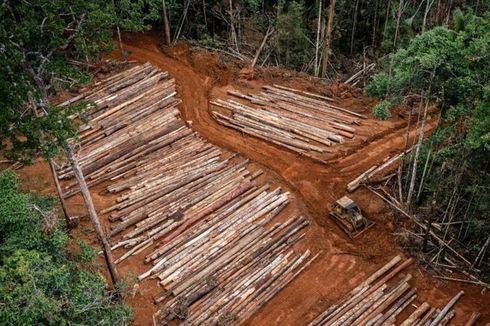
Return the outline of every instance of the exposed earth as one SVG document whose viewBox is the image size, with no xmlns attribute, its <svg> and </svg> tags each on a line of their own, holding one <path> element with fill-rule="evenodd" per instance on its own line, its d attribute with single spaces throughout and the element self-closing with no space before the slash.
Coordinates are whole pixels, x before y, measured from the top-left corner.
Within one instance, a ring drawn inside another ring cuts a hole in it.
<svg viewBox="0 0 490 326">
<path fill-rule="evenodd" d="M 405 143 L 406 121 L 397 115 L 388 121 L 382 122 L 372 119 L 370 112 L 376 101 L 367 97 L 361 90 L 353 89 L 341 84 L 327 84 L 311 78 L 279 70 L 258 70 L 253 77 L 240 78 L 240 67 L 235 64 L 225 64 L 216 54 L 190 50 L 186 43 L 161 51 L 157 35 L 147 34 L 131 34 L 124 37 L 124 49 L 130 53 L 128 59 L 140 62 L 149 62 L 170 73 L 178 85 L 178 94 L 182 100 L 181 115 L 201 136 L 217 146 L 242 155 L 267 172 L 272 181 L 292 193 L 289 210 L 297 210 L 311 220 L 307 238 L 303 245 L 315 252 L 321 252 L 320 257 L 255 315 L 247 321 L 246 325 L 305 325 L 329 306 L 337 301 L 371 273 L 397 254 L 404 254 L 393 233 L 399 224 L 409 223 L 393 215 L 392 210 L 368 190 L 362 187 L 350 195 L 377 225 L 352 242 L 328 216 L 331 203 L 346 193 L 346 185 L 360 174 L 389 156 L 401 152 Z M 337 145 L 327 164 L 318 163 L 256 138 L 245 135 L 218 124 L 210 114 L 208 102 L 211 97 L 224 96 L 227 89 L 231 87 L 247 91 L 258 90 L 262 85 L 276 83 L 333 97 L 336 104 L 353 111 L 369 115 L 370 119 L 362 121 L 353 140 L 341 145 Z M 461 289 L 466 293 L 456 306 L 456 317 L 452 323 L 461 326 L 474 310 L 483 314 L 480 323 L 490 322 L 490 294 L 480 286 L 438 281 L 416 263 L 407 270 L 413 275 L 413 283 L 418 292 L 417 304 L 427 300 L 433 307 L 441 307 Z M 145 281 L 140 286 L 139 293 L 128 302 L 135 307 L 135 325 L 151 325 L 156 306 L 150 303 L 151 297 L 160 291 L 156 281 Z M 49 169 L 45 163 L 38 163 L 18 171 L 31 190 L 54 192 Z M 102 192 L 103 185 L 91 189 L 97 209 L 109 206 L 115 198 Z M 70 213 L 83 215 L 84 210 L 83 201 L 77 195 L 68 201 Z M 129 260 L 120 266 L 123 273 L 132 271 L 136 274 L 142 271 L 140 264 Z M 428 133 L 437 125 L 437 114 L 433 111 L 426 127 Z M 75 232 L 91 239 L 89 224 L 83 224 Z M 418 134 L 414 128 L 410 133 L 410 143 Z M 118 58 L 118 54 L 112 54 L 111 58 Z"/>
</svg>

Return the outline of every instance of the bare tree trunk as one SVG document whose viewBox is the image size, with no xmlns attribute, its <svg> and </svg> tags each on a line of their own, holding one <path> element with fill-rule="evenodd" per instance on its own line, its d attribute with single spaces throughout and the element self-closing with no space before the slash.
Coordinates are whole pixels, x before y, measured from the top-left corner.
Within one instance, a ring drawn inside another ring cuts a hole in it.
<svg viewBox="0 0 490 326">
<path fill-rule="evenodd" d="M 485 255 L 487 249 L 490 243 L 490 236 L 489 236 L 474 261 L 472 265 L 472 267 L 478 267 L 481 263 L 482 262 Z"/>
<path fill-rule="evenodd" d="M 372 47 L 374 50 L 376 39 L 377 24 L 378 12 L 378 0 L 376 0 L 375 3 L 374 15 L 373 24 L 372 42 Z"/>
<path fill-rule="evenodd" d="M 65 151 L 80 188 L 84 201 L 87 207 L 89 216 L 94 227 L 98 240 L 101 242 L 103 251 L 109 270 L 113 284 L 114 286 L 119 280 L 119 276 L 112 254 L 111 247 L 105 235 L 101 225 L 96 211 L 87 185 L 82 171 L 77 160 L 74 156 L 73 151 L 69 144 L 65 144 Z"/>
<path fill-rule="evenodd" d="M 407 198 L 407 208 L 409 208 L 411 203 L 412 198 L 415 185 L 418 159 L 420 151 L 421 146 L 424 138 L 424 131 L 427 114 L 429 103 L 428 99 L 425 99 L 424 110 L 421 125 L 419 131 L 419 138 L 415 150 L 414 160 L 412 169 L 412 173 L 409 188 Z"/>
<path fill-rule="evenodd" d="M 355 7 L 353 22 L 351 33 L 350 52 L 351 56 L 353 52 L 353 47 L 355 31 L 356 27 L 358 11 L 359 0 L 356 0 Z"/>
<path fill-rule="evenodd" d="M 163 24 L 164 40 L 166 45 L 170 45 L 171 44 L 171 40 L 169 23 L 167 9 L 166 4 L 166 0 L 162 0 L 162 16 Z"/>
<path fill-rule="evenodd" d="M 68 228 L 72 227 L 74 223 L 72 219 L 70 219 L 66 205 L 65 200 L 64 200 L 62 191 L 57 175 L 55 166 L 53 160 L 49 159 L 48 161 L 52 175 L 57 193 L 59 198 L 61 207 L 65 218 L 66 223 Z"/>
<path fill-rule="evenodd" d="M 187 18 L 187 15 L 190 4 L 190 0 L 184 0 L 184 9 L 181 17 L 178 24 L 178 27 L 174 35 L 174 39 L 173 42 L 176 43 L 179 38 L 183 27 Z"/>
<path fill-rule="evenodd" d="M 401 18 L 403 12 L 404 0 L 400 0 L 397 12 L 397 16 L 396 25 L 393 43 L 393 47 L 394 51 L 396 49 L 399 31 L 400 24 Z"/>
<path fill-rule="evenodd" d="M 403 192 L 401 180 L 401 177 L 403 174 L 405 159 L 406 154 L 408 149 L 408 143 L 410 130 L 411 124 L 412 112 L 412 108 L 410 108 L 407 124 L 406 132 L 404 138 L 404 152 L 403 156 L 404 158 L 401 162 L 399 169 L 400 180 L 399 181 L 400 202 L 402 203 L 404 202 L 403 197 Z"/>
<path fill-rule="evenodd" d="M 118 43 L 121 57 L 123 57 L 124 52 L 123 51 L 123 47 L 121 34 L 119 24 L 115 0 L 112 0 L 112 2 L 114 10 L 114 14 L 116 21 L 116 30 L 118 38 Z"/>
<path fill-rule="evenodd" d="M 63 193 L 57 175 L 55 165 L 52 159 L 48 159 L 48 161 L 52 175 L 55 186 L 62 209 L 65 220 L 68 228 L 72 227 L 72 222 L 69 216 L 65 201 L 63 197 Z M 34 115 L 34 116 L 39 117 L 39 116 L 36 105 L 32 101 L 32 111 Z"/>
<path fill-rule="evenodd" d="M 383 30 L 383 34 L 382 37 L 383 37 L 382 41 L 384 42 L 384 40 L 386 36 L 387 28 L 390 16 L 391 4 L 392 0 L 388 0 L 388 4 L 387 5 L 385 21 Z"/>
<path fill-rule="evenodd" d="M 270 26 L 269 26 L 264 37 L 260 46 L 256 52 L 256 53 L 252 62 L 251 67 L 254 68 L 260 55 L 267 41 L 267 40 L 274 32 L 273 28 Z"/>
<path fill-rule="evenodd" d="M 232 0 L 229 0 L 229 7 L 230 25 L 230 29 L 232 42 L 234 43 L 235 49 L 237 51 L 239 51 L 237 35 L 236 33 L 235 26 L 234 18 L 233 5 Z"/>
<path fill-rule="evenodd" d="M 435 22 L 437 25 L 440 25 L 442 20 L 441 18 L 442 14 L 442 9 L 443 7 L 441 3 L 441 0 L 438 0 L 436 11 L 436 15 Z"/>
<path fill-rule="evenodd" d="M 207 22 L 206 5 L 205 0 L 202 0 L 202 4 L 203 14 L 205 29 L 207 30 L 208 29 Z"/>
<path fill-rule="evenodd" d="M 319 75 L 319 64 L 320 66 L 319 57 L 320 37 L 321 32 L 322 12 L 322 4 L 323 0 L 319 0 L 318 16 L 317 29 L 316 41 L 315 48 L 315 59 L 314 74 L 317 78 Z"/>
<path fill-rule="evenodd" d="M 329 60 L 329 54 L 331 46 L 331 42 L 333 26 L 336 0 L 331 0 L 328 12 L 328 18 L 327 29 L 325 33 L 324 47 L 323 51 L 322 68 L 322 78 L 326 77 Z"/>
<path fill-rule="evenodd" d="M 421 32 L 425 32 L 425 30 L 427 22 L 427 17 L 429 13 L 434 2 L 434 0 L 426 0 L 426 8 L 425 8 L 423 20 Z"/>
<path fill-rule="evenodd" d="M 423 186 L 425 179 L 426 174 L 431 154 L 431 153 L 432 148 L 428 153 L 427 156 L 423 171 L 421 179 L 419 186 L 418 192 L 416 198 L 416 202 L 418 202 L 420 198 L 422 192 Z"/>
<path fill-rule="evenodd" d="M 429 216 L 427 220 L 427 224 L 425 230 L 424 241 L 422 245 L 422 251 L 427 251 L 427 244 L 429 240 L 429 235 L 432 228 L 432 223 L 434 220 L 437 196 L 437 190 L 433 193 L 432 198 L 432 200 L 430 205 L 430 209 Z"/>
<path fill-rule="evenodd" d="M 445 21 L 445 25 L 448 25 L 449 23 L 450 17 L 452 12 L 453 0 L 451 0 L 449 3 L 449 4 L 446 17 Z"/>
</svg>

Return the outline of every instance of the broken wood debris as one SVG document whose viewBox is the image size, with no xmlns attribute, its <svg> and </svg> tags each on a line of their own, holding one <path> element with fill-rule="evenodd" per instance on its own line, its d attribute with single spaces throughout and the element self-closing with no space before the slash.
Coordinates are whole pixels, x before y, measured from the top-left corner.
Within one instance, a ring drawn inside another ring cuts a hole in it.
<svg viewBox="0 0 490 326">
<path fill-rule="evenodd" d="M 394 156 L 386 158 L 382 164 L 378 166 L 379 165 L 374 165 L 364 172 L 357 177 L 347 185 L 347 189 L 350 193 L 357 189 L 360 185 L 368 182 L 376 175 L 383 171 L 397 162 L 401 159 L 408 153 L 412 150 L 410 148 L 409 150 Z"/>
<path fill-rule="evenodd" d="M 432 269 L 436 273 L 435 277 L 441 279 L 449 281 L 454 281 L 479 285 L 483 287 L 490 288 L 490 284 L 483 282 L 476 275 L 481 271 L 477 270 L 464 254 L 460 252 L 462 245 L 454 238 L 443 234 L 441 227 L 438 223 L 430 223 L 430 227 L 428 227 L 429 223 L 424 223 L 418 216 L 408 213 L 402 205 L 386 191 L 381 187 L 367 186 L 367 189 L 387 203 L 399 213 L 408 218 L 415 223 L 416 231 L 420 229 L 420 233 L 410 232 L 409 238 L 420 246 L 426 239 L 428 248 L 432 248 L 429 252 L 435 252 L 435 255 L 421 259 L 421 262 Z M 461 274 L 461 278 L 454 277 L 455 274 Z M 453 275 L 453 277 L 445 275 Z"/>
<path fill-rule="evenodd" d="M 369 74 L 376 66 L 375 62 L 370 64 L 364 67 L 359 71 L 354 74 L 345 81 L 344 84 L 355 86 Z"/>
<path fill-rule="evenodd" d="M 448 302 L 445 306 L 440 309 L 431 308 L 427 301 L 417 305 L 413 304 L 417 297 L 416 288 L 411 287 L 409 283 L 412 278 L 410 273 L 396 280 L 397 275 L 412 263 L 411 259 L 403 261 L 400 256 L 396 256 L 355 288 L 338 303 L 331 306 L 311 322 L 308 326 L 359 325 L 368 326 L 391 325 L 397 324 L 404 325 L 446 325 L 455 315 L 453 308 L 464 292 L 460 292 Z M 416 308 L 403 320 L 399 320 L 400 314 L 406 310 L 409 311 L 410 304 Z"/>
<path fill-rule="evenodd" d="M 249 102 L 248 104 L 230 99 L 225 100 L 215 99 L 210 102 L 211 105 L 225 109 L 227 114 L 220 113 L 216 109 L 211 113 L 220 124 L 286 148 L 299 154 L 306 156 L 323 163 L 322 154 L 331 152 L 330 146 L 354 138 L 355 126 L 366 116 L 331 104 L 332 99 L 324 96 L 279 85 L 263 87 L 264 91 L 259 94 L 244 94 L 236 90 L 230 90 L 227 94 Z M 259 107 L 250 106 L 251 103 Z"/>
<path fill-rule="evenodd" d="M 116 254 L 117 265 L 134 256 L 149 265 L 147 270 L 139 276 L 139 280 L 156 279 L 165 290 L 155 298 L 155 303 L 162 305 L 153 319 L 163 324 L 176 319 L 191 325 L 232 323 L 247 319 L 297 276 L 317 257 L 308 250 L 298 252 L 295 245 L 304 238 L 308 220 L 300 215 L 282 216 L 282 224 L 276 221 L 289 201 L 289 193 L 258 181 L 261 170 L 252 170 L 247 160 L 225 152 L 203 140 L 180 119 L 174 81 L 167 74 L 148 64 L 144 64 L 110 77 L 85 90 L 81 95 L 62 104 L 66 105 L 82 101 L 90 101 L 88 112 L 88 122 L 80 127 L 79 138 L 81 146 L 76 154 L 91 187 L 103 183 L 107 192 L 118 195 L 115 204 L 101 211 L 112 223 L 110 227 L 111 246 Z M 59 178 L 65 180 L 65 198 L 74 195 L 78 190 L 71 179 L 73 175 L 68 165 L 62 165 L 58 172 Z"/>
</svg>

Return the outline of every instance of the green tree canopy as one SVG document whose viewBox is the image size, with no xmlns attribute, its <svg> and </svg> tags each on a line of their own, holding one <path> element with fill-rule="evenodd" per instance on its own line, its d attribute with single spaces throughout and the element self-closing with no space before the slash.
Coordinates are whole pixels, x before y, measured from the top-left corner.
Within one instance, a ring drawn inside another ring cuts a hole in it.
<svg viewBox="0 0 490 326">
<path fill-rule="evenodd" d="M 95 266 L 93 260 L 96 255 L 94 249 L 83 243 L 76 253 L 67 249 L 69 238 L 61 226 L 56 221 L 52 198 L 41 197 L 20 191 L 18 178 L 12 171 L 0 172 L 0 324 L 6 325 L 128 325 L 132 319 L 132 312 L 128 306 L 113 303 L 113 296 L 108 290 L 103 274 L 87 270 L 82 266 Z"/>
<path fill-rule="evenodd" d="M 0 102 L 2 109 L 0 113 L 0 143 L 5 146 L 7 139 L 16 151 L 9 152 L 13 158 L 27 161 L 39 151 L 47 156 L 57 154 L 58 140 L 65 140 L 74 135 L 74 127 L 68 118 L 71 110 L 54 109 L 47 99 L 58 90 L 88 81 L 90 76 L 72 64 L 74 60 L 84 61 L 96 58 L 101 52 L 112 48 L 111 38 L 114 21 L 112 6 L 110 2 L 98 0 L 79 0 L 67 2 L 60 0 L 35 0 L 33 1 L 5 1 L 0 8 Z M 37 119 L 31 110 L 33 105 L 50 112 L 48 116 Z"/>
<path fill-rule="evenodd" d="M 469 12 L 456 11 L 452 28 L 437 27 L 414 38 L 406 49 L 400 49 L 391 56 L 385 69 L 374 76 L 367 88 L 368 94 L 385 99 L 375 109 L 375 111 L 398 104 L 403 100 L 412 109 L 409 103 L 419 101 L 431 102 L 438 107 L 441 113 L 441 120 L 439 126 L 423 145 L 420 151 L 421 155 L 412 159 L 415 168 L 412 173 L 409 168 L 404 171 L 404 178 L 413 180 L 415 175 L 419 190 L 417 207 L 424 206 L 424 201 L 436 200 L 435 221 L 446 222 L 457 215 L 459 229 L 454 232 L 470 251 L 476 256 L 490 234 L 490 191 L 490 85 L 490 14 L 480 18 Z M 489 273 L 490 267 L 487 263 L 483 268 Z M 417 161 L 427 163 L 416 165 Z"/>
</svg>

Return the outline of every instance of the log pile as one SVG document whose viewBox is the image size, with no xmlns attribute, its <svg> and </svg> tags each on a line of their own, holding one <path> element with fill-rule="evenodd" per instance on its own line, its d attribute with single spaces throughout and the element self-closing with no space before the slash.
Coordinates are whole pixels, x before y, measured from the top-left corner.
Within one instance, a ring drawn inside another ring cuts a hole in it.
<svg viewBox="0 0 490 326">
<path fill-rule="evenodd" d="M 228 91 L 229 95 L 239 98 L 241 102 L 230 98 L 226 100 L 216 99 L 212 100 L 209 104 L 226 110 L 226 115 L 215 110 L 211 113 L 220 124 L 289 149 L 295 152 L 312 158 L 317 161 L 324 162 L 322 154 L 333 152 L 331 146 L 353 138 L 355 133 L 355 127 L 365 116 L 331 104 L 332 99 L 327 97 L 278 85 L 264 86 L 261 94 L 244 94 L 235 90 Z"/>
<path fill-rule="evenodd" d="M 411 259 L 402 262 L 398 255 L 360 284 L 338 303 L 331 306 L 311 322 L 308 326 L 361 325 L 365 326 L 384 325 L 409 325 L 426 326 L 447 325 L 455 315 L 453 307 L 464 293 L 460 292 L 454 297 L 442 308 L 432 308 L 426 301 L 416 306 L 414 303 L 417 297 L 416 289 L 409 284 L 412 278 L 410 274 L 396 278 L 401 271 L 411 264 Z M 401 314 L 407 318 L 400 319 Z"/>
<path fill-rule="evenodd" d="M 137 163 L 140 158 L 158 149 L 178 133 L 184 133 L 185 125 L 178 117 L 178 107 L 180 100 L 175 97 L 175 83 L 173 79 L 167 80 L 168 74 L 157 69 L 149 64 L 145 64 L 132 68 L 101 81 L 91 88 L 77 96 L 61 104 L 61 106 L 83 102 L 88 102 L 88 108 L 84 111 L 85 117 L 89 122 L 80 126 L 77 142 L 74 148 L 80 147 L 76 154 L 89 186 L 93 186 L 116 177 L 131 170 Z M 66 164 L 59 171 L 59 179 L 69 179 L 73 177 L 70 165 Z M 65 197 L 70 197 L 78 192 L 77 182 L 70 182 L 65 187 Z"/>
<path fill-rule="evenodd" d="M 103 183 L 107 192 L 119 195 L 113 205 L 101 211 L 111 222 L 109 234 L 117 265 L 132 257 L 148 265 L 145 272 L 139 275 L 139 280 L 156 279 L 164 291 L 154 299 L 161 306 L 154 319 L 164 324 L 171 320 L 180 320 L 189 325 L 215 324 L 226 325 L 248 318 L 304 270 L 319 255 L 312 255 L 309 250 L 298 251 L 296 244 L 304 238 L 308 220 L 301 216 L 279 216 L 289 201 L 289 193 L 257 180 L 263 171 L 251 169 L 247 160 L 225 152 L 208 143 L 184 124 L 179 115 L 174 81 L 154 67 L 147 64 L 135 67 L 105 80 L 63 105 L 88 100 L 99 105 L 88 109 L 89 122 L 81 126 L 79 135 L 80 149 L 76 154 L 91 186 Z M 59 171 L 59 179 L 65 179 L 66 197 L 77 193 L 76 183 L 71 182 L 72 173 L 68 166 L 62 166 Z"/>
</svg>

